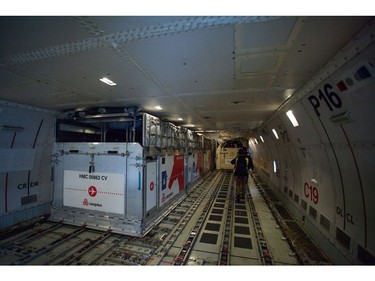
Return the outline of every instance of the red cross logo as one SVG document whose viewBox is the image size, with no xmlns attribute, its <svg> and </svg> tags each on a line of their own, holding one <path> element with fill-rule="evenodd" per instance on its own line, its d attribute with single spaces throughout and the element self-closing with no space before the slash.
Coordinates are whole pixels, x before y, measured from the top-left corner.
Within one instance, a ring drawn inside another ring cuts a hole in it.
<svg viewBox="0 0 375 281">
<path fill-rule="evenodd" d="M 88 193 L 91 197 L 95 197 L 97 194 L 97 190 L 95 186 L 90 186 L 88 189 Z"/>
</svg>

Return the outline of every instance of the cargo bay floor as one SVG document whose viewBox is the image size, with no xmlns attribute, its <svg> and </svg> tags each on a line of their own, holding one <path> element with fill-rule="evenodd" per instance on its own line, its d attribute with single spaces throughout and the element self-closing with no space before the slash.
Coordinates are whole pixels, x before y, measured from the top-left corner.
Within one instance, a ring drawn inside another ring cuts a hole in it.
<svg viewBox="0 0 375 281">
<path fill-rule="evenodd" d="M 69 225 L 48 221 L 48 217 L 38 218 L 4 230 L 0 232 L 0 264 L 5 265 L 287 265 L 310 264 L 328 265 L 332 264 L 283 206 L 273 195 L 272 191 L 264 185 L 255 173 L 249 178 L 246 197 L 239 202 L 235 201 L 233 196 L 234 180 L 232 173 L 224 170 L 211 172 L 201 181 L 148 233 L 143 237 L 134 237 Z"/>
</svg>

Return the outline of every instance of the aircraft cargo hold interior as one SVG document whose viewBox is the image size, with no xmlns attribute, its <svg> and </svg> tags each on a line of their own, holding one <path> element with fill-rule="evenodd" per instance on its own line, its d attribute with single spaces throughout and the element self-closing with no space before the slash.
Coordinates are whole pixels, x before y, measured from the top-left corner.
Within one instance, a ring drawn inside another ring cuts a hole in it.
<svg viewBox="0 0 375 281">
<path fill-rule="evenodd" d="M 0 265 L 9 269 L 45 266 L 98 266 L 158 268 L 183 267 L 215 269 L 224 267 L 246 269 L 246 275 L 254 268 L 328 268 L 340 266 L 372 267 L 375 263 L 375 191 L 373 187 L 375 162 L 375 106 L 375 18 L 371 16 L 8 16 L 0 16 L 0 143 Z M 246 161 L 245 187 L 242 193 L 238 190 L 241 178 L 235 171 L 242 156 Z"/>
<path fill-rule="evenodd" d="M 23 225 L 21 233 L 17 228 L 3 234 L 1 245 L 3 253 L 0 262 L 8 264 L 21 265 L 167 265 L 296 265 L 300 264 L 319 265 L 328 265 L 332 263 L 302 229 L 280 202 L 276 201 L 270 190 L 261 183 L 255 173 L 249 182 L 245 199 L 235 203 L 231 190 L 232 172 L 216 171 L 210 173 L 187 194 L 170 208 L 164 217 L 144 237 L 134 237 L 112 233 L 109 229 L 107 232 L 90 230 L 84 226 L 69 226 L 62 223 L 52 222 L 42 217 Z"/>
</svg>

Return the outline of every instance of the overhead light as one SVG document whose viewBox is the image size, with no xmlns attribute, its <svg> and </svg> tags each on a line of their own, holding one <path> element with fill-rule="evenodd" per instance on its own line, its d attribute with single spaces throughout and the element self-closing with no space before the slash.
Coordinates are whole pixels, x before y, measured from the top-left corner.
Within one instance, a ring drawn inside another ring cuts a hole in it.
<svg viewBox="0 0 375 281">
<path fill-rule="evenodd" d="M 179 117 L 181 118 L 177 118 L 178 121 L 183 121 L 183 118 Z"/>
<path fill-rule="evenodd" d="M 295 89 L 286 89 L 284 92 L 284 96 L 287 100 L 288 99 L 292 96 L 295 91 Z"/>
<path fill-rule="evenodd" d="M 159 105 L 155 106 L 154 108 L 158 110 L 162 110 L 163 108 Z"/>
<path fill-rule="evenodd" d="M 277 171 L 277 166 L 276 161 L 273 161 L 273 168 L 275 174 Z"/>
<path fill-rule="evenodd" d="M 273 134 L 275 135 L 276 139 L 279 139 L 278 135 L 275 129 L 272 129 Z"/>
<path fill-rule="evenodd" d="M 295 127 L 299 126 L 299 125 L 292 111 L 290 109 L 286 114 L 293 125 Z"/>
<path fill-rule="evenodd" d="M 264 140 L 262 136 L 260 136 L 260 138 L 264 144 Z"/>
<path fill-rule="evenodd" d="M 102 78 L 98 80 L 100 80 L 100 81 L 107 84 L 111 86 L 113 86 L 117 85 L 116 83 L 105 77 Z"/>
</svg>

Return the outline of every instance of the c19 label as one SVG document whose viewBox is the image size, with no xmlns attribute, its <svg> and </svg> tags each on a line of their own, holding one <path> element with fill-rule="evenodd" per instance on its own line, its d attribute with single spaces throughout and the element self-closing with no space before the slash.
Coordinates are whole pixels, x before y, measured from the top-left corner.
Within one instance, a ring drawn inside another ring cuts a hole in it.
<svg viewBox="0 0 375 281">
<path fill-rule="evenodd" d="M 333 111 L 335 107 L 337 109 L 342 107 L 342 102 L 338 94 L 333 91 L 333 87 L 329 84 L 328 83 L 323 86 L 323 91 L 319 88 L 318 96 L 314 95 L 309 95 L 308 99 L 313 107 L 315 112 L 318 116 L 320 116 L 319 107 L 321 106 L 321 102 L 325 102 L 323 103 L 328 107 L 330 111 Z"/>
<path fill-rule="evenodd" d="M 317 204 L 319 200 L 319 194 L 318 190 L 315 186 L 311 186 L 306 182 L 305 181 L 304 187 L 304 191 L 305 197 L 310 199 L 314 204 Z"/>
</svg>

